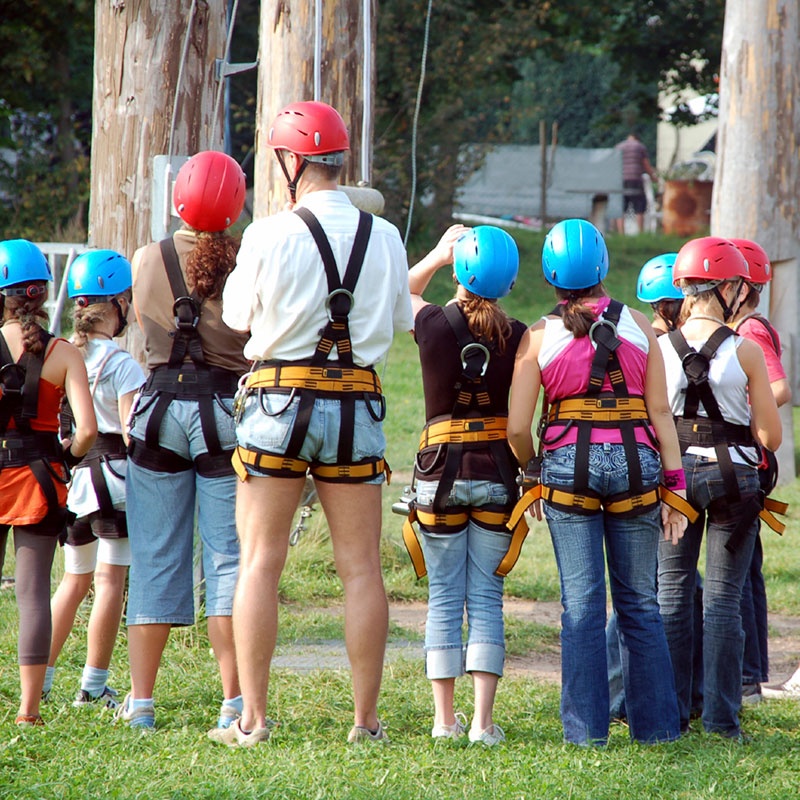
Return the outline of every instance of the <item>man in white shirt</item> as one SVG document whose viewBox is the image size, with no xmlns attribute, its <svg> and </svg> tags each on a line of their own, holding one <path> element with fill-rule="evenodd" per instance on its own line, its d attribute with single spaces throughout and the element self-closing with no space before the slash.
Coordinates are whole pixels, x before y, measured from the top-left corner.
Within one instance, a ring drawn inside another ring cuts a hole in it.
<svg viewBox="0 0 800 800">
<path fill-rule="evenodd" d="M 376 712 L 389 618 L 379 554 L 385 442 L 381 422 L 385 408 L 373 365 L 385 357 L 395 333 L 413 328 L 405 249 L 396 228 L 383 219 L 359 212 L 336 186 L 350 139 L 341 116 L 330 106 L 317 102 L 293 103 L 278 114 L 269 132 L 269 141 L 284 172 L 291 199 L 288 210 L 252 223 L 245 231 L 234 271 L 229 275 L 223 295 L 223 319 L 230 327 L 251 333 L 243 354 L 255 363 L 240 403 L 234 464 L 241 479 L 237 493 L 237 524 L 241 545 L 241 567 L 234 604 L 233 623 L 244 708 L 241 718 L 227 731 L 210 731 L 210 738 L 234 746 L 250 746 L 268 739 L 272 724 L 265 715 L 270 665 L 277 634 L 278 584 L 285 561 L 292 520 L 310 469 L 330 529 L 336 567 L 344 588 L 346 645 L 352 671 L 355 713 L 348 741 L 377 741 L 386 739 Z"/>
</svg>

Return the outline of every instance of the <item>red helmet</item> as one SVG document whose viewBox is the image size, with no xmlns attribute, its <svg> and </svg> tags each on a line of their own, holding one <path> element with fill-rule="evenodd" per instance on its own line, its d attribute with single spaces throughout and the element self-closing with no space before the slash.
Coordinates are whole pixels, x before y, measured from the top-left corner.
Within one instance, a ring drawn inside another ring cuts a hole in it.
<svg viewBox="0 0 800 800">
<path fill-rule="evenodd" d="M 749 280 L 748 263 L 740 251 L 730 239 L 709 236 L 690 240 L 679 250 L 673 268 L 673 282 L 676 286 L 682 278 L 703 282 L 691 286 L 689 291 L 684 287 L 684 294 L 696 294 L 713 288 L 723 281 L 739 278 Z"/>
<path fill-rule="evenodd" d="M 268 135 L 268 145 L 277 150 L 287 150 L 300 155 L 313 162 L 337 165 L 343 164 L 343 152 L 350 149 L 348 132 L 342 117 L 333 107 L 325 103 L 316 101 L 304 101 L 290 104 L 280 111 L 273 122 Z"/>
<path fill-rule="evenodd" d="M 231 157 L 219 151 L 203 151 L 193 156 L 180 168 L 175 181 L 173 192 L 173 203 L 181 219 L 196 230 L 207 232 L 223 231 L 235 222 L 241 214 L 245 200 L 245 175 L 238 163 Z"/>
<path fill-rule="evenodd" d="M 754 241 L 743 239 L 730 239 L 741 252 L 747 261 L 749 268 L 749 275 L 747 282 L 751 284 L 760 285 L 768 283 L 772 278 L 772 269 L 768 256 L 762 247 Z"/>
</svg>

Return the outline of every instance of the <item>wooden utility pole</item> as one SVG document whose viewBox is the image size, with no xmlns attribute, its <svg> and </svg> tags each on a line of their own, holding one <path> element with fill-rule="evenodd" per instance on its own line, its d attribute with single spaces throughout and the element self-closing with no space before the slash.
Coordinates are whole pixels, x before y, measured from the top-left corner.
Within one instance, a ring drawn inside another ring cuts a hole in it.
<svg viewBox="0 0 800 800">
<path fill-rule="evenodd" d="M 376 2 L 370 0 L 262 0 L 260 25 L 256 141 L 254 217 L 261 217 L 281 209 L 287 200 L 284 177 L 267 143 L 269 127 L 277 112 L 291 102 L 316 99 L 331 104 L 341 113 L 350 133 L 351 149 L 346 160 L 342 183 L 351 185 L 370 180 L 372 149 L 372 102 L 374 95 L 374 43 L 376 31 Z"/>
<path fill-rule="evenodd" d="M 213 116 L 218 84 L 215 75 L 215 59 L 225 55 L 226 3 L 203 0 L 177 0 L 167 3 L 153 3 L 142 0 L 97 0 L 95 11 L 95 48 L 89 242 L 92 246 L 116 249 L 130 258 L 136 249 L 150 241 L 153 157 L 157 155 L 191 155 L 203 149 L 221 149 L 223 132 L 221 107 L 215 125 Z"/>
<path fill-rule="evenodd" d="M 753 0 L 747 3 L 728 2 L 726 6 L 720 84 L 719 128 L 717 138 L 717 161 L 712 202 L 711 228 L 714 235 L 755 240 L 770 256 L 774 278 L 762 297 L 762 310 L 779 330 L 784 344 L 783 364 L 791 381 L 794 405 L 800 402 L 794 354 L 798 352 L 798 318 L 800 314 L 800 283 L 797 279 L 800 255 L 800 214 L 797 203 L 800 196 L 800 71 L 800 8 L 796 0 Z M 783 443 L 778 454 L 782 482 L 795 476 L 791 403 L 782 408 Z"/>
</svg>

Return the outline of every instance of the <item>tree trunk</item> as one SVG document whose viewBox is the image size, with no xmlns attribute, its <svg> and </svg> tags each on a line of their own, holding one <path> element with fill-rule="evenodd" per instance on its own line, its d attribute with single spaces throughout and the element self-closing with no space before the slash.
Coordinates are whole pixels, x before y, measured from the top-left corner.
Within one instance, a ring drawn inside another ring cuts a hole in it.
<svg viewBox="0 0 800 800">
<path fill-rule="evenodd" d="M 291 102 L 316 99 L 330 104 L 340 112 L 348 128 L 351 146 L 342 177 L 342 183 L 349 184 L 370 180 L 371 163 L 372 99 L 374 95 L 374 47 L 365 48 L 365 23 L 370 41 L 374 42 L 376 31 L 376 1 L 369 0 L 369 19 L 365 21 L 362 0 L 321 0 L 262 0 L 261 6 L 256 139 L 254 217 L 260 217 L 280 210 L 288 199 L 285 179 L 267 143 L 270 124 L 279 110 Z M 366 98 L 363 86 L 365 65 L 371 78 Z M 367 100 L 367 136 L 361 133 Z M 315 66 L 319 75 L 319 96 L 315 98 Z M 315 56 L 315 43 L 318 39 L 321 43 L 319 60 Z M 366 168 L 362 167 L 362 153 L 366 155 Z"/>
<path fill-rule="evenodd" d="M 192 0 L 175 0 L 169 3 L 153 3 L 142 0 L 97 0 L 95 15 L 95 50 L 89 244 L 115 249 L 130 257 L 136 249 L 150 241 L 153 156 L 163 154 L 188 156 L 205 149 L 221 149 L 223 132 L 221 107 L 215 125 L 213 119 L 218 83 L 215 77 L 215 59 L 224 55 L 226 27 L 225 3 L 198 0 L 192 17 Z M 181 58 L 188 24 L 190 36 L 184 64 Z M 178 101 L 174 120 L 172 111 L 177 91 Z"/>
<path fill-rule="evenodd" d="M 712 205 L 712 232 L 716 235 L 755 240 L 768 252 L 773 268 L 771 291 L 762 295 L 762 312 L 768 315 L 781 334 L 785 347 L 783 361 L 792 386 L 794 403 L 800 403 L 793 353 L 798 351 L 798 258 L 800 254 L 800 215 L 797 210 L 797 199 L 800 195 L 800 74 L 795 66 L 800 62 L 800 8 L 795 0 L 753 0 L 747 3 L 728 2 L 726 8 L 720 86 L 719 128 L 717 138 L 718 156 Z M 782 408 L 783 442 L 779 455 L 782 482 L 795 476 L 791 405 Z"/>
</svg>

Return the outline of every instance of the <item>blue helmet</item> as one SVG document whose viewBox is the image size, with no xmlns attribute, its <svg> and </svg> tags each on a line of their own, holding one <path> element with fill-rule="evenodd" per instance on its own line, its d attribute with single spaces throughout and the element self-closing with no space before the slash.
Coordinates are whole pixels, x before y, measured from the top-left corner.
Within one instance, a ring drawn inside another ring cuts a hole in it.
<svg viewBox="0 0 800 800">
<path fill-rule="evenodd" d="M 673 252 L 661 254 L 647 261 L 640 271 L 637 282 L 637 298 L 641 301 L 649 303 L 658 302 L 662 300 L 682 300 L 684 296 L 681 290 L 673 285 L 673 267 L 678 253 Z"/>
<path fill-rule="evenodd" d="M 96 303 L 108 302 L 112 298 L 130 288 L 132 284 L 131 266 L 127 259 L 114 250 L 90 250 L 75 258 L 69 271 L 67 282 L 68 295 L 81 307 Z"/>
<path fill-rule="evenodd" d="M 475 227 L 458 239 L 453 248 L 454 269 L 458 283 L 474 294 L 487 299 L 497 299 L 509 294 L 517 278 L 519 267 L 519 255 L 517 246 L 513 238 L 505 231 L 497 227 L 484 225 Z"/>
<path fill-rule="evenodd" d="M 36 282 L 52 280 L 52 274 L 46 258 L 40 249 L 30 241 L 22 239 L 0 241 L 0 292 L 5 295 L 26 295 L 30 297 L 35 297 L 43 293 L 38 287 L 30 285 Z"/>
<path fill-rule="evenodd" d="M 608 273 L 609 263 L 607 247 L 600 231 L 588 221 L 581 219 L 568 219 L 557 223 L 548 233 L 545 239 L 542 256 L 542 265 L 545 279 L 552 285 L 560 289 L 577 290 L 593 287 L 602 281 Z"/>
</svg>

